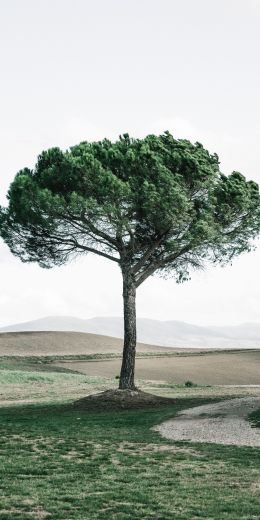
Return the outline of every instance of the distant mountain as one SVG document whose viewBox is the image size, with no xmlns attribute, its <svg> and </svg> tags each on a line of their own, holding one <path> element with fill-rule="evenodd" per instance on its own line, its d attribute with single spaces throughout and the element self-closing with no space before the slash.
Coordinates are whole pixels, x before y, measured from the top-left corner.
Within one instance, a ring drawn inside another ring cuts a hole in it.
<svg viewBox="0 0 260 520">
<path fill-rule="evenodd" d="M 163 321 L 141 318 L 137 319 L 138 341 L 145 343 L 164 346 L 191 347 L 237 348 L 260 348 L 260 323 L 247 323 L 236 326 L 208 327 L 198 326 L 179 321 Z M 53 316 L 0 328 L 0 332 L 41 331 L 72 331 L 90 333 L 115 337 L 119 338 L 123 338 L 123 318 L 119 317 L 99 317 L 88 319 L 81 319 L 69 316 Z"/>
</svg>

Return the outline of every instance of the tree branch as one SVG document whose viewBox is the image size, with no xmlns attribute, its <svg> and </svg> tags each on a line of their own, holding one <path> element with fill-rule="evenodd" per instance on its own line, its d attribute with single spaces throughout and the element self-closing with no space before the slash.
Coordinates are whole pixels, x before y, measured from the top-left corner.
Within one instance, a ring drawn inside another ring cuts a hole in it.
<svg viewBox="0 0 260 520">
<path fill-rule="evenodd" d="M 34 227 L 34 233 L 38 238 L 46 240 L 47 237 L 50 243 L 50 244 L 57 245 L 63 244 L 64 245 L 73 246 L 74 250 L 76 249 L 89 252 L 101 256 L 105 258 L 113 261 L 119 263 L 120 260 L 109 254 L 94 248 L 81 244 L 77 241 L 75 237 L 71 238 L 64 238 L 62 234 L 55 235 L 51 233 L 49 233 L 45 229 L 44 232 L 40 232 Z"/>
<path fill-rule="evenodd" d="M 83 244 L 78 244 L 76 241 L 76 247 L 79 249 L 90 252 L 96 254 L 105 258 L 113 261 L 117 263 L 118 263 L 121 261 L 117 258 L 113 257 L 113 256 L 106 253 L 98 250 L 94 248 L 92 248 L 88 246 L 84 246 Z"/>
<path fill-rule="evenodd" d="M 133 267 L 132 269 L 132 273 L 135 274 L 139 271 L 138 270 L 142 268 L 147 260 L 148 260 L 156 249 L 166 237 L 167 234 L 170 230 L 170 228 L 165 232 L 156 240 L 150 245 L 144 254 L 137 262 Z"/>
<path fill-rule="evenodd" d="M 137 287 L 140 285 L 151 275 L 158 269 L 164 267 L 178 258 L 182 255 L 189 251 L 190 247 L 190 244 L 181 249 L 178 253 L 174 253 L 170 255 L 169 254 L 166 258 L 160 259 L 158 260 L 153 263 L 153 262 L 143 271 L 139 278 L 137 278 L 135 286 Z"/>
<path fill-rule="evenodd" d="M 75 221 L 73 218 L 65 216 L 62 218 L 77 230 L 85 235 L 87 231 L 89 237 L 95 242 L 97 242 L 103 245 L 109 249 L 113 249 L 114 251 L 118 251 L 118 248 L 113 245 L 105 240 L 97 237 L 90 231 L 85 229 L 84 225 L 80 225 L 80 221 Z"/>
<path fill-rule="evenodd" d="M 101 230 L 100 230 L 91 222 L 84 216 L 86 215 L 82 213 L 81 218 L 84 223 L 86 223 L 86 224 L 93 233 L 99 236 L 111 244 L 115 245 L 118 248 L 116 249 L 120 248 L 121 243 L 120 245 L 118 241 L 118 240 L 111 237 Z"/>
</svg>

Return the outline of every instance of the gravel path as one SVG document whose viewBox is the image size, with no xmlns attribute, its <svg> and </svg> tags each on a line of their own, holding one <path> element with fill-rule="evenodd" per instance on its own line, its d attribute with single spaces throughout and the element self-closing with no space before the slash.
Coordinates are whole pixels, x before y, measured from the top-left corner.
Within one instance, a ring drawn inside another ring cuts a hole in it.
<svg viewBox="0 0 260 520">
<path fill-rule="evenodd" d="M 246 397 L 222 401 L 222 402 L 197 407 L 184 410 L 178 414 L 175 418 L 167 421 L 155 427 L 154 430 L 158 431 L 163 437 L 174 440 L 183 440 L 197 442 L 207 442 L 220 444 L 244 446 L 260 446 L 260 430 L 256 428 L 252 428 L 250 424 L 246 419 L 249 414 L 260 408 L 260 397 Z"/>
</svg>

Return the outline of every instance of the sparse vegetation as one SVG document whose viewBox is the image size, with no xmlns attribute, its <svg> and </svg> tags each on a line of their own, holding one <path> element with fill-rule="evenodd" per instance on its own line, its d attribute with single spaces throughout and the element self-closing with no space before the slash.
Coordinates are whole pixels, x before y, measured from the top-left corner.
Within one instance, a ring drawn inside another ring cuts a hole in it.
<svg viewBox="0 0 260 520">
<path fill-rule="evenodd" d="M 190 382 L 189 380 L 185 382 L 185 386 L 188 387 L 192 387 L 197 385 L 191 381 Z"/>
<path fill-rule="evenodd" d="M 257 428 L 260 428 L 260 409 L 256 411 L 249 416 L 250 421 L 251 421 L 253 426 Z"/>
</svg>

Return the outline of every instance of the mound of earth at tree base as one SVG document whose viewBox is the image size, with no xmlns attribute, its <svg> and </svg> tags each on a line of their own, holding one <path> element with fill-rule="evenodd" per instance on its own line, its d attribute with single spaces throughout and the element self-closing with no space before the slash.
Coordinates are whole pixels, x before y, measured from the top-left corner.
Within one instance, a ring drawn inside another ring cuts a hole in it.
<svg viewBox="0 0 260 520">
<path fill-rule="evenodd" d="M 177 401 L 173 400 L 175 399 L 158 396 L 145 392 L 140 391 L 124 390 L 117 389 L 115 390 L 108 390 L 97 394 L 93 394 L 74 402 L 73 407 L 80 410 L 119 410 L 140 409 L 148 407 L 154 407 L 173 404 Z"/>
</svg>

